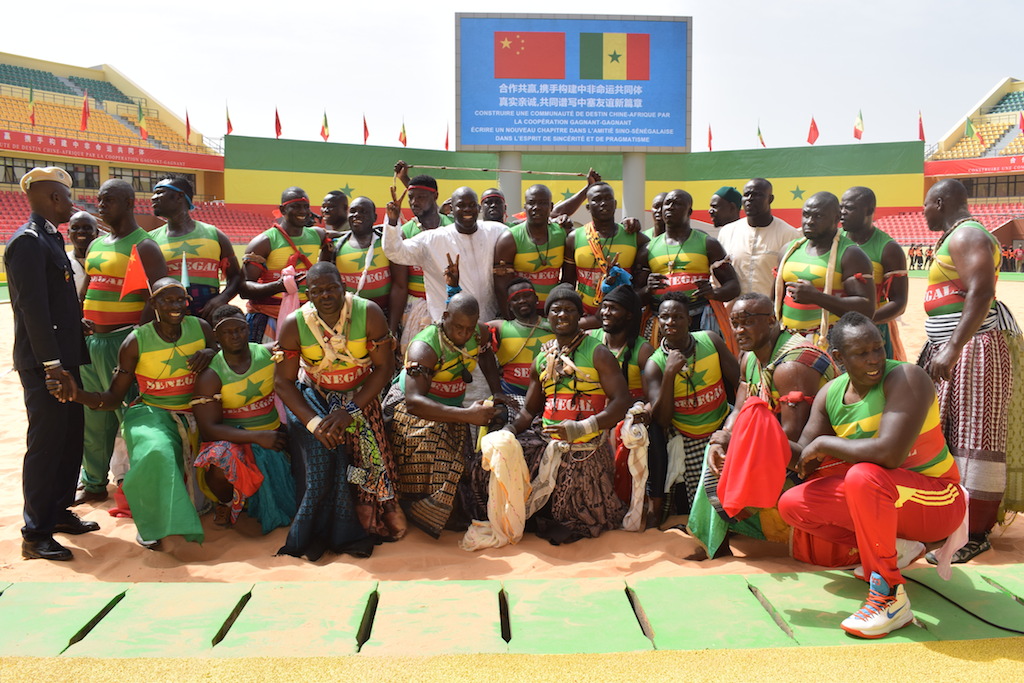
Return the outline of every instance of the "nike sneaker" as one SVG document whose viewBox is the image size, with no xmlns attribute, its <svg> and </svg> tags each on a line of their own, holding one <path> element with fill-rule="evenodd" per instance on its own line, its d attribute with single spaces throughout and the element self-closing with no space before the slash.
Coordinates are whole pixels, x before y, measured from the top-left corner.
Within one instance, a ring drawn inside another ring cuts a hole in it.
<svg viewBox="0 0 1024 683">
<path fill-rule="evenodd" d="M 906 595 L 904 584 L 899 584 L 892 590 L 878 572 L 872 572 L 870 580 L 870 588 L 868 598 L 863 607 L 842 622 L 841 626 L 846 632 L 858 637 L 871 639 L 880 638 L 910 623 L 913 619 L 910 602 Z"/>
</svg>

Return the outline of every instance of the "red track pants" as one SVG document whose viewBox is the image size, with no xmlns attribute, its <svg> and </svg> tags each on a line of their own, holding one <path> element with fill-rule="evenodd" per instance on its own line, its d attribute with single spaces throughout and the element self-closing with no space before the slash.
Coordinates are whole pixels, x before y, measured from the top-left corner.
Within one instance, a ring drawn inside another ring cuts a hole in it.
<svg viewBox="0 0 1024 683">
<path fill-rule="evenodd" d="M 866 577 L 877 571 L 890 587 L 905 582 L 897 567 L 895 538 L 931 542 L 943 540 L 959 526 L 965 513 L 964 498 L 957 484 L 904 469 L 889 469 L 870 463 L 857 463 L 844 472 L 809 481 L 788 490 L 780 498 L 778 509 L 784 520 L 792 526 L 834 542 L 858 546 Z"/>
</svg>

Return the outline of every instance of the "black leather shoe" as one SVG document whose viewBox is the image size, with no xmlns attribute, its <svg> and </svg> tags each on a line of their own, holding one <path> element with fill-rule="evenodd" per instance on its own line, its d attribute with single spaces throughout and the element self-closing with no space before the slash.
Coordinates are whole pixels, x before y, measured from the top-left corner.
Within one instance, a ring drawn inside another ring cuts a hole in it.
<svg viewBox="0 0 1024 683">
<path fill-rule="evenodd" d="M 79 535 L 99 530 L 100 527 L 98 523 L 91 521 L 81 520 L 77 515 L 72 512 L 68 511 L 65 518 L 54 526 L 53 532 L 72 535 Z"/>
<path fill-rule="evenodd" d="M 73 559 L 72 552 L 57 542 L 52 537 L 48 537 L 38 540 L 33 540 L 23 539 L 22 546 L 22 556 L 26 559 L 44 559 L 54 561 L 69 561 Z"/>
</svg>

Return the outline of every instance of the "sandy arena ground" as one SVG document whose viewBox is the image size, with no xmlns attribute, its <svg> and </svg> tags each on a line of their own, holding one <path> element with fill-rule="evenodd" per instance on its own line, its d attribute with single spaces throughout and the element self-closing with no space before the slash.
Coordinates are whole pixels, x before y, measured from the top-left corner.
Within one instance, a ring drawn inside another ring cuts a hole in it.
<svg viewBox="0 0 1024 683">
<path fill-rule="evenodd" d="M 738 573 L 807 571 L 814 568 L 791 560 L 784 546 L 742 538 L 733 543 L 738 556 L 700 563 L 681 560 L 697 548 L 697 543 L 678 530 L 650 530 L 640 534 L 617 531 L 559 548 L 528 534 L 519 545 L 471 554 L 458 548 L 459 533 L 447 532 L 436 541 L 413 527 L 403 541 L 378 547 L 371 559 L 328 555 L 316 563 L 274 554 L 285 541 L 285 528 L 262 537 L 257 522 L 243 515 L 235 529 L 225 530 L 212 524 L 212 514 L 204 517 L 205 544 L 188 543 L 179 537 L 166 538 L 162 552 L 148 551 L 135 544 L 135 528 L 131 519 L 115 519 L 108 514 L 112 499 L 97 506 L 85 505 L 76 509 L 84 518 L 100 523 L 100 532 L 58 538 L 75 552 L 75 561 L 64 563 L 23 560 L 20 555 L 21 471 L 25 434 L 25 413 L 17 373 L 10 372 L 0 380 L 0 579 L 11 581 L 215 581 L 362 580 L 553 578 L 612 576 L 673 576 L 702 573 Z M 977 564 L 1007 564 L 1024 562 L 1024 522 L 997 529 L 992 538 L 993 550 L 977 559 Z M 922 304 L 925 280 L 911 278 L 909 311 L 903 316 L 901 331 L 909 356 L 914 359 L 924 340 Z M 0 306 L 0 356 L 4 367 L 10 367 L 13 328 L 9 305 Z M 998 291 L 1020 320 L 1024 322 L 1024 282 L 1002 282 Z"/>
</svg>

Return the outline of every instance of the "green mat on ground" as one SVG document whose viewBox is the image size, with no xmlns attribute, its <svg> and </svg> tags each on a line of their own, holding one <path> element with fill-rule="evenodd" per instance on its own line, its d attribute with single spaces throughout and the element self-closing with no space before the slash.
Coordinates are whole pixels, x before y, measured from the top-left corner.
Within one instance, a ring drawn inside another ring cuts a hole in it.
<svg viewBox="0 0 1024 683">
<path fill-rule="evenodd" d="M 862 605 L 868 586 L 845 571 L 824 571 L 778 574 L 724 575 L 620 579 L 604 578 L 486 581 L 195 583 L 114 584 L 70 582 L 0 584 L 0 657 L 22 656 L 123 658 L 218 657 L 221 662 L 240 657 L 430 656 L 499 653 L 534 655 L 768 648 L 856 645 L 878 642 L 852 638 L 838 624 Z M 1024 578 L 1018 566 L 956 568 L 952 582 L 941 582 L 932 568 L 909 570 L 907 589 L 916 621 L 883 640 L 888 643 L 1014 639 L 1024 624 Z"/>
<path fill-rule="evenodd" d="M 949 581 L 943 580 L 933 568 L 924 568 L 905 571 L 903 576 L 912 581 L 926 586 L 960 609 L 987 623 L 999 628 L 1024 633 L 1024 606 L 1012 595 L 986 581 L 987 567 L 954 567 Z M 1013 589 L 1009 586 L 1004 586 L 1008 591 Z"/>
<path fill-rule="evenodd" d="M 212 654 L 219 657 L 251 656 L 255 653 L 269 657 L 305 657 L 355 654 L 358 650 L 358 637 L 371 597 L 378 584 L 374 581 L 341 581 L 317 583 L 259 583 L 254 585 L 249 598 L 223 638 L 214 648 Z"/>
<path fill-rule="evenodd" d="M 379 599 L 368 639 L 360 650 L 361 654 L 414 656 L 423 655 L 507 652 L 507 643 L 503 640 L 499 604 L 500 583 L 496 581 L 408 581 L 404 582 L 381 582 L 378 586 Z"/>
</svg>

